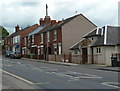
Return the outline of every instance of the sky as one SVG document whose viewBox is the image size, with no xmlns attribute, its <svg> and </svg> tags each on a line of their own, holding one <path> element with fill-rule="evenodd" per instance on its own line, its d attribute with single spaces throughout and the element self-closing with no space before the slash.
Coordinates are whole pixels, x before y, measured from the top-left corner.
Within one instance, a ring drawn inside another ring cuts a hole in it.
<svg viewBox="0 0 120 91">
<path fill-rule="evenodd" d="M 57 20 L 62 20 L 63 18 L 65 19 L 75 15 L 78 14 L 82 13 L 85 16 L 91 21 L 99 27 L 105 26 L 106 25 L 110 25 L 114 26 L 118 25 L 118 3 L 120 0 L 1 0 L 0 5 L 0 25 L 4 26 L 9 32 L 10 34 L 14 32 L 15 31 L 14 28 L 17 24 L 22 28 L 27 27 L 25 26 L 36 24 L 36 23 L 39 24 L 39 20 L 40 18 L 44 18 L 46 13 L 46 4 L 48 4 L 48 15 L 52 18 L 50 19 Z"/>
</svg>

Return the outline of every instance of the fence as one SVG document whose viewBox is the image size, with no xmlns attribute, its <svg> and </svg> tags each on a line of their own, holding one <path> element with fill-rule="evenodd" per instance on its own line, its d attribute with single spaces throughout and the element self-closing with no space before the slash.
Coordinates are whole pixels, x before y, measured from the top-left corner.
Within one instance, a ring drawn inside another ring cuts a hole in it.
<svg viewBox="0 0 120 91">
<path fill-rule="evenodd" d="M 69 55 L 64 54 L 62 55 L 49 55 L 49 61 L 53 61 L 62 62 L 75 63 L 80 64 L 93 63 L 95 63 L 93 61 L 93 59 L 96 63 L 98 59 L 97 56 L 98 55 L 73 55 L 69 54 Z"/>
</svg>

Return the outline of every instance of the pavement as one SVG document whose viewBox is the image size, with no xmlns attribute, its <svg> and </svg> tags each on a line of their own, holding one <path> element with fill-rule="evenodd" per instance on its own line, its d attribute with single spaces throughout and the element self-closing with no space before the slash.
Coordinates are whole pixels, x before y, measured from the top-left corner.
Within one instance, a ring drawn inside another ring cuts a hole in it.
<svg viewBox="0 0 120 91">
<path fill-rule="evenodd" d="M 93 69 L 101 70 L 110 71 L 120 72 L 120 67 L 113 67 L 104 65 L 94 64 L 81 64 L 67 63 L 63 62 L 49 61 L 43 60 L 33 59 L 25 58 L 21 58 L 22 60 L 26 60 L 40 62 L 47 63 L 60 65 L 71 66 L 82 66 L 86 68 Z"/>
<path fill-rule="evenodd" d="M 15 89 L 37 89 L 33 86 L 24 82 L 12 76 L 9 75 L 3 72 L 2 74 L 2 91 L 5 90 L 5 91 L 17 91 Z M 14 89 L 14 90 L 13 90 Z"/>
</svg>

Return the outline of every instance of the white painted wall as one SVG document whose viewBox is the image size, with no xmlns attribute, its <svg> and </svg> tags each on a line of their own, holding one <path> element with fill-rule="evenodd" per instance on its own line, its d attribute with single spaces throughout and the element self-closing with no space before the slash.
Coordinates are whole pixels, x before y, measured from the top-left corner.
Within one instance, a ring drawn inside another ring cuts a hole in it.
<svg viewBox="0 0 120 91">
<path fill-rule="evenodd" d="M 99 64 L 105 64 L 106 56 L 105 58 L 106 54 L 106 48 L 105 47 L 99 47 L 100 48 L 101 48 L 101 53 L 99 53 L 98 55 L 97 50 L 98 47 L 95 47 L 93 49 L 94 61 L 94 63 Z"/>
<path fill-rule="evenodd" d="M 98 64 L 104 64 L 110 66 L 111 66 L 111 55 L 115 53 L 117 53 L 116 47 L 114 46 L 103 46 L 99 47 L 101 48 L 101 53 L 99 54 L 98 55 L 96 49 L 97 47 L 92 48 L 94 49 L 94 55 L 97 55 L 97 57 L 94 57 L 94 62 Z"/>
</svg>

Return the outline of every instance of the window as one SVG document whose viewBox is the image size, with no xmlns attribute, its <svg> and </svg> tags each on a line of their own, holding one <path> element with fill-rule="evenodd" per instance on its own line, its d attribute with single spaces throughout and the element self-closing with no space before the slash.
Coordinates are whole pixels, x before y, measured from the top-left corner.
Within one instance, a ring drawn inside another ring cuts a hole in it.
<svg viewBox="0 0 120 91">
<path fill-rule="evenodd" d="M 22 54 L 26 54 L 26 49 L 22 49 Z"/>
<path fill-rule="evenodd" d="M 54 55 L 57 55 L 57 44 L 53 44 L 54 50 Z"/>
<path fill-rule="evenodd" d="M 78 54 L 78 50 L 74 50 L 74 54 Z"/>
<path fill-rule="evenodd" d="M 41 44 L 42 44 L 44 40 L 43 36 L 44 38 L 43 33 L 40 34 L 41 38 Z"/>
<path fill-rule="evenodd" d="M 26 45 L 26 36 L 24 39 L 24 45 Z"/>
<path fill-rule="evenodd" d="M 13 44 L 15 44 L 15 37 L 13 37 Z"/>
<path fill-rule="evenodd" d="M 40 48 L 38 48 L 38 55 L 40 55 Z"/>
<path fill-rule="evenodd" d="M 34 35 L 32 35 L 32 44 L 34 44 Z"/>
<path fill-rule="evenodd" d="M 58 48 L 59 52 L 58 52 L 60 56 L 62 52 L 62 50 L 61 43 L 58 43 Z"/>
<path fill-rule="evenodd" d="M 30 45 L 30 36 L 28 36 L 28 45 Z"/>
<path fill-rule="evenodd" d="M 48 30 L 47 35 L 47 41 L 50 42 L 50 32 Z"/>
<path fill-rule="evenodd" d="M 19 35 L 15 38 L 17 38 L 17 43 L 21 42 L 20 41 L 20 35 Z"/>
<path fill-rule="evenodd" d="M 58 40 L 57 39 L 57 31 L 55 29 L 54 34 L 54 41 Z"/>
<path fill-rule="evenodd" d="M 44 47 L 42 45 L 40 48 L 40 55 L 43 55 L 44 53 Z"/>
<path fill-rule="evenodd" d="M 101 53 L 101 48 L 97 48 L 97 53 Z"/>
<path fill-rule="evenodd" d="M 13 44 L 13 39 L 11 37 L 11 44 Z"/>
</svg>

